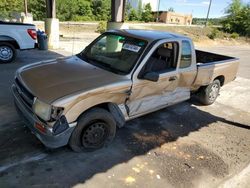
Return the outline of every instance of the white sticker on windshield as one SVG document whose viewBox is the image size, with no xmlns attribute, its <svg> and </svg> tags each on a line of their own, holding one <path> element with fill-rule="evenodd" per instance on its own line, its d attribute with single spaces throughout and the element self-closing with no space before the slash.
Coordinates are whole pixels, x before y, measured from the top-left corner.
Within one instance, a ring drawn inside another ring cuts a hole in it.
<svg viewBox="0 0 250 188">
<path fill-rule="evenodd" d="M 126 43 L 126 44 L 123 45 L 123 49 L 130 50 L 128 51 L 138 52 L 141 48 L 142 47 L 138 46 Z"/>
</svg>

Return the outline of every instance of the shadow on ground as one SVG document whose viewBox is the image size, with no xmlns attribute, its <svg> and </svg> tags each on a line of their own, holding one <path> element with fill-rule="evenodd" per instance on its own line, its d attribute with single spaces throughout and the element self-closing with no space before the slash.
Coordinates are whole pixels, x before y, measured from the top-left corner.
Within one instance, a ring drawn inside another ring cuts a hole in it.
<svg viewBox="0 0 250 188">
<path fill-rule="evenodd" d="M 0 149 L 1 153 L 0 160 L 0 164 L 5 164 L 0 169 L 0 178 L 3 185 L 16 185 L 16 184 L 29 186 L 38 185 L 51 185 L 61 187 L 67 187 L 82 183 L 99 173 L 104 172 L 119 164 L 125 163 L 137 156 L 145 155 L 152 150 L 161 146 L 166 143 L 170 143 L 193 132 L 198 131 L 202 128 L 219 121 L 234 126 L 247 127 L 247 125 L 242 125 L 238 123 L 229 121 L 223 118 L 212 115 L 198 109 L 189 102 L 185 102 L 131 121 L 127 123 L 125 127 L 117 131 L 117 135 L 115 140 L 109 147 L 90 153 L 74 153 L 67 147 L 51 151 L 45 149 L 43 145 L 32 135 L 28 129 L 24 127 L 21 121 L 13 121 L 1 126 L 0 136 L 1 140 Z M 191 179 L 197 179 L 201 174 L 201 170 L 205 170 L 217 177 L 223 177 L 228 174 L 228 167 L 220 157 L 213 153 L 210 153 L 200 146 L 190 144 L 181 149 L 189 156 L 195 157 L 202 156 L 211 156 L 198 165 L 193 162 L 187 163 L 185 157 L 175 156 L 176 157 L 153 153 L 160 156 L 154 161 L 160 164 L 165 161 L 164 168 L 162 168 L 162 172 L 171 183 L 177 184 L 187 182 Z M 180 168 L 176 168 L 176 173 L 169 177 L 169 170 L 171 165 L 178 166 L 186 166 L 188 170 L 194 168 L 191 166 L 201 166 L 200 169 L 197 168 L 190 173 L 187 169 L 187 173 L 179 172 Z M 174 182 L 176 179 L 180 178 L 179 183 Z M 41 174 L 48 174 L 41 177 Z"/>
</svg>

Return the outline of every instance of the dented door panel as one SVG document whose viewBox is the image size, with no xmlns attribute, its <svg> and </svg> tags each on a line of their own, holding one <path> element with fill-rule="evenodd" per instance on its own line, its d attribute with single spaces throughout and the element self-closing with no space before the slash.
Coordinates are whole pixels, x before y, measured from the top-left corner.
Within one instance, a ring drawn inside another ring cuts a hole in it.
<svg viewBox="0 0 250 188">
<path fill-rule="evenodd" d="M 178 85 L 179 80 L 179 76 L 178 76 L 176 71 L 173 72 L 175 73 L 167 73 L 160 75 L 158 82 L 154 82 L 145 80 L 137 80 L 137 82 L 133 84 L 131 96 L 127 102 L 127 105 L 129 109 L 129 116 L 135 116 L 139 114 L 143 114 L 148 112 L 149 111 L 153 111 L 157 109 L 162 106 L 166 106 L 169 102 L 170 103 L 175 100 L 174 96 L 169 95 L 174 91 L 175 91 Z M 176 77 L 176 79 L 171 81 L 170 80 L 171 77 Z"/>
</svg>

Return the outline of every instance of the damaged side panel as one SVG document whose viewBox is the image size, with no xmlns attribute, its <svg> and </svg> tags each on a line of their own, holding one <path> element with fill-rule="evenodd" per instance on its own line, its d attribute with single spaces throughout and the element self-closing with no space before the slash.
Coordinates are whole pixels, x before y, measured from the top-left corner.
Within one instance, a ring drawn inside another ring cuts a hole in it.
<svg viewBox="0 0 250 188">
<path fill-rule="evenodd" d="M 131 103 L 129 105 L 130 112 L 131 118 L 145 114 L 149 113 L 153 111 L 158 110 L 165 107 L 187 100 L 190 98 L 190 90 L 187 88 L 178 88 L 171 92 L 166 92 L 162 95 L 155 95 L 149 96 L 139 99 L 138 99 Z"/>
<path fill-rule="evenodd" d="M 69 97 L 68 97 L 59 101 L 56 101 L 55 104 L 65 106 L 64 114 L 69 122 L 75 122 L 80 115 L 87 110 L 95 106 L 102 104 L 108 104 L 109 110 L 115 114 L 120 125 L 121 127 L 123 124 L 123 122 L 127 115 L 125 111 L 120 108 L 120 105 L 124 105 L 125 102 L 128 96 L 128 90 L 130 89 L 131 85 L 131 80 L 127 80 L 129 81 L 120 82 L 119 84 L 113 84 L 102 88 L 98 88 L 89 92 L 81 93 L 78 95 L 74 95 L 70 100 Z M 115 110 L 120 110 L 116 113 Z M 116 106 L 114 106 L 110 104 L 114 104 Z M 122 116 L 124 117 L 119 117 Z"/>
</svg>

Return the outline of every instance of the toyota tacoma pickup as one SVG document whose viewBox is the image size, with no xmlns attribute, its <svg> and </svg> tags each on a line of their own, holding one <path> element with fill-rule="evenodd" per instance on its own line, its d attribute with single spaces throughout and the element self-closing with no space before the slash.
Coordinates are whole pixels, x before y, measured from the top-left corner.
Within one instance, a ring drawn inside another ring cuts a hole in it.
<svg viewBox="0 0 250 188">
<path fill-rule="evenodd" d="M 35 48 L 35 47 L 37 36 L 35 25 L 31 24 L 16 23 L 8 22 L 4 22 L 0 21 L 0 63 L 10 63 L 14 61 L 16 57 L 16 49 L 22 50 L 31 49 Z"/>
<path fill-rule="evenodd" d="M 220 87 L 235 79 L 240 60 L 236 58 L 195 50 L 192 41 L 188 37 L 166 32 L 139 30 L 112 30 L 106 32 L 98 37 L 79 54 L 69 57 L 24 66 L 17 71 L 12 89 L 17 110 L 27 121 L 27 125 L 46 147 L 57 148 L 69 144 L 74 151 L 91 151 L 102 147 L 112 141 L 118 128 L 123 127 L 126 121 L 189 99 L 192 94 L 196 94 L 204 105 L 213 104 L 219 93 Z"/>
</svg>

